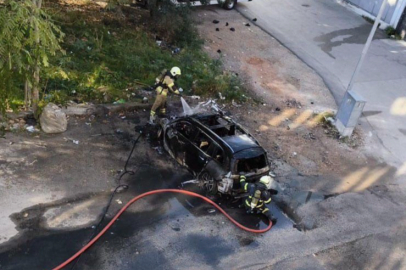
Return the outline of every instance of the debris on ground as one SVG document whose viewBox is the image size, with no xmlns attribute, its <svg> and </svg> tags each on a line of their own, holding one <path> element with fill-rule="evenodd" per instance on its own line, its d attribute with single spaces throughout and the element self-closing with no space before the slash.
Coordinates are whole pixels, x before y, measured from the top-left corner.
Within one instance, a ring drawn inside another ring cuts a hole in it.
<svg viewBox="0 0 406 270">
<path fill-rule="evenodd" d="M 217 20 L 213 20 L 214 25 L 215 24 L 218 24 L 220 22 Z"/>
<path fill-rule="evenodd" d="M 248 23 L 246 23 L 245 26 L 250 27 L 250 24 Z"/>
<path fill-rule="evenodd" d="M 229 26 L 229 23 L 227 21 L 225 26 Z"/>
<path fill-rule="evenodd" d="M 38 132 L 40 131 L 33 126 L 27 126 L 26 129 L 27 131 L 32 133 L 34 132 Z"/>
<path fill-rule="evenodd" d="M 220 54 L 223 52 L 219 49 L 218 48 L 217 53 L 221 53 Z"/>
<path fill-rule="evenodd" d="M 238 105 L 234 100 L 233 98 L 232 103 L 232 105 L 235 107 L 241 107 L 241 105 Z"/>
<path fill-rule="evenodd" d="M 216 28 L 216 31 L 220 31 L 219 28 Z"/>
<path fill-rule="evenodd" d="M 179 53 L 180 53 L 181 49 L 179 48 L 174 48 L 176 49 L 172 50 L 172 54 L 175 55 Z"/>
<path fill-rule="evenodd" d="M 79 144 L 79 140 L 72 140 L 73 143 L 77 145 Z"/>
<path fill-rule="evenodd" d="M 302 108 L 302 104 L 298 101 L 295 99 L 290 99 L 286 100 L 286 106 L 290 108 L 296 108 L 300 109 Z"/>
<path fill-rule="evenodd" d="M 44 108 L 41 114 L 40 118 L 40 122 L 42 130 L 46 133 L 61 133 L 66 131 L 67 129 L 67 121 L 66 114 L 56 105 L 52 103 L 48 103 Z"/>
<path fill-rule="evenodd" d="M 304 139 L 309 140 L 316 140 L 316 139 L 315 135 L 311 132 L 309 132 L 309 133 L 302 136 Z"/>
<path fill-rule="evenodd" d="M 112 103 L 115 104 L 123 104 L 127 102 L 123 99 L 120 99 Z"/>
<path fill-rule="evenodd" d="M 235 30 L 236 29 L 232 27 L 231 29 L 230 27 L 230 31 L 234 32 Z"/>
<path fill-rule="evenodd" d="M 251 20 L 255 22 L 257 21 L 257 18 L 255 18 L 253 19 Z"/>
</svg>

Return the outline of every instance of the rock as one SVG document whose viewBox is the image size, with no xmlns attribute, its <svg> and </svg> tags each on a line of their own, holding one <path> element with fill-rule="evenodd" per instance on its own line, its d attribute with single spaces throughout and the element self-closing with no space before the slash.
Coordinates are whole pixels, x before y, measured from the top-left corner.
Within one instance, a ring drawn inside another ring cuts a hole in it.
<svg viewBox="0 0 406 270">
<path fill-rule="evenodd" d="M 61 133 L 66 131 L 67 129 L 67 120 L 66 115 L 59 107 L 52 103 L 48 103 L 44 108 L 41 114 L 40 118 L 40 122 L 42 130 L 46 133 Z"/>
<path fill-rule="evenodd" d="M 214 25 L 215 24 L 218 24 L 220 22 L 217 20 L 213 20 Z"/>
<path fill-rule="evenodd" d="M 230 28 L 230 31 L 234 32 L 235 30 L 235 28 Z"/>
<path fill-rule="evenodd" d="M 216 31 L 220 31 L 219 28 L 216 28 Z"/>
<path fill-rule="evenodd" d="M 257 21 L 257 18 L 255 18 L 253 19 L 251 20 L 255 22 Z"/>
<path fill-rule="evenodd" d="M 228 26 L 229 24 L 227 21 L 225 26 Z"/>
<path fill-rule="evenodd" d="M 248 23 L 246 23 L 245 26 L 250 27 L 250 24 Z"/>
<path fill-rule="evenodd" d="M 221 54 L 223 52 L 219 49 L 218 48 L 217 53 Z"/>
<path fill-rule="evenodd" d="M 91 104 L 81 104 L 71 103 L 65 108 L 61 110 L 67 115 L 88 115 L 93 114 L 96 110 L 96 109 L 95 105 Z"/>
</svg>

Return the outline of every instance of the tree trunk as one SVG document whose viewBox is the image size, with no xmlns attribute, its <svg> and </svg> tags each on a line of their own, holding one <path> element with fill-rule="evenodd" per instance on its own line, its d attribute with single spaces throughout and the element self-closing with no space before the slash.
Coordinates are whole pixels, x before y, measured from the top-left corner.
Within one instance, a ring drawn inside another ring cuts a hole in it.
<svg viewBox="0 0 406 270">
<path fill-rule="evenodd" d="M 28 110 L 30 108 L 31 104 L 32 97 L 31 92 L 31 90 L 28 80 L 26 79 L 24 87 L 25 92 L 24 103 L 25 109 Z"/>
<path fill-rule="evenodd" d="M 39 56 L 35 57 L 37 58 L 35 62 L 34 75 L 33 73 L 34 81 L 32 91 L 32 95 L 33 109 L 34 115 L 38 116 L 37 111 L 38 113 L 39 93 L 40 72 L 39 61 L 40 61 Z M 40 41 L 38 25 L 39 24 L 35 23 L 34 30 L 36 38 L 36 45 L 40 47 Z M 42 0 L 33 0 L 33 4 L 35 8 L 36 13 L 38 9 L 40 9 L 42 4 Z"/>
</svg>

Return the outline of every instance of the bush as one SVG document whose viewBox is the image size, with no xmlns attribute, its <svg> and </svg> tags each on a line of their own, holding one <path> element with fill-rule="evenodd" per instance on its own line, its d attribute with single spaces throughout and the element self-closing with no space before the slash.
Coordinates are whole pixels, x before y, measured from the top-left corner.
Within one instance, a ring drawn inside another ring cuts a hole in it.
<svg viewBox="0 0 406 270">
<path fill-rule="evenodd" d="M 162 38 L 167 42 L 174 45 L 182 47 L 186 46 L 200 48 L 202 41 L 198 37 L 197 29 L 195 27 L 191 18 L 191 13 L 190 6 L 186 5 L 182 6 L 176 6 L 169 0 L 162 0 L 155 4 L 151 7 L 153 15 L 153 23 L 154 29 L 158 34 Z"/>
<path fill-rule="evenodd" d="M 393 26 L 389 26 L 385 29 L 385 33 L 389 36 L 391 36 L 396 35 L 396 31 L 395 28 L 391 27 Z"/>
</svg>

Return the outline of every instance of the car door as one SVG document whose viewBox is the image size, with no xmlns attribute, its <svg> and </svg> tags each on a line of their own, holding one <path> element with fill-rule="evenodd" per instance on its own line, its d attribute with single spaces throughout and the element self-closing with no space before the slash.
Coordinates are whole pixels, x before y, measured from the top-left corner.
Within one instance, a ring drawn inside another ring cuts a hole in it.
<svg viewBox="0 0 406 270">
<path fill-rule="evenodd" d="M 196 174 L 202 171 L 202 170 L 211 158 L 207 153 L 209 148 L 213 141 L 207 134 L 200 130 L 196 136 L 188 149 L 185 154 L 185 161 L 187 166 Z"/>
<path fill-rule="evenodd" d="M 227 165 L 229 161 L 228 157 L 225 154 L 224 150 L 215 142 L 213 142 L 213 143 L 208 150 L 208 154 L 211 158 L 209 162 L 207 164 L 205 168 L 210 174 L 214 179 L 219 180 L 227 173 L 228 167 Z"/>
<path fill-rule="evenodd" d="M 185 160 L 185 154 L 191 146 L 191 142 L 189 138 L 192 137 L 195 129 L 192 124 L 186 121 L 178 121 L 171 125 L 167 130 L 166 135 L 166 139 L 168 143 L 168 146 L 171 152 L 178 163 L 182 165 L 186 165 Z"/>
</svg>

